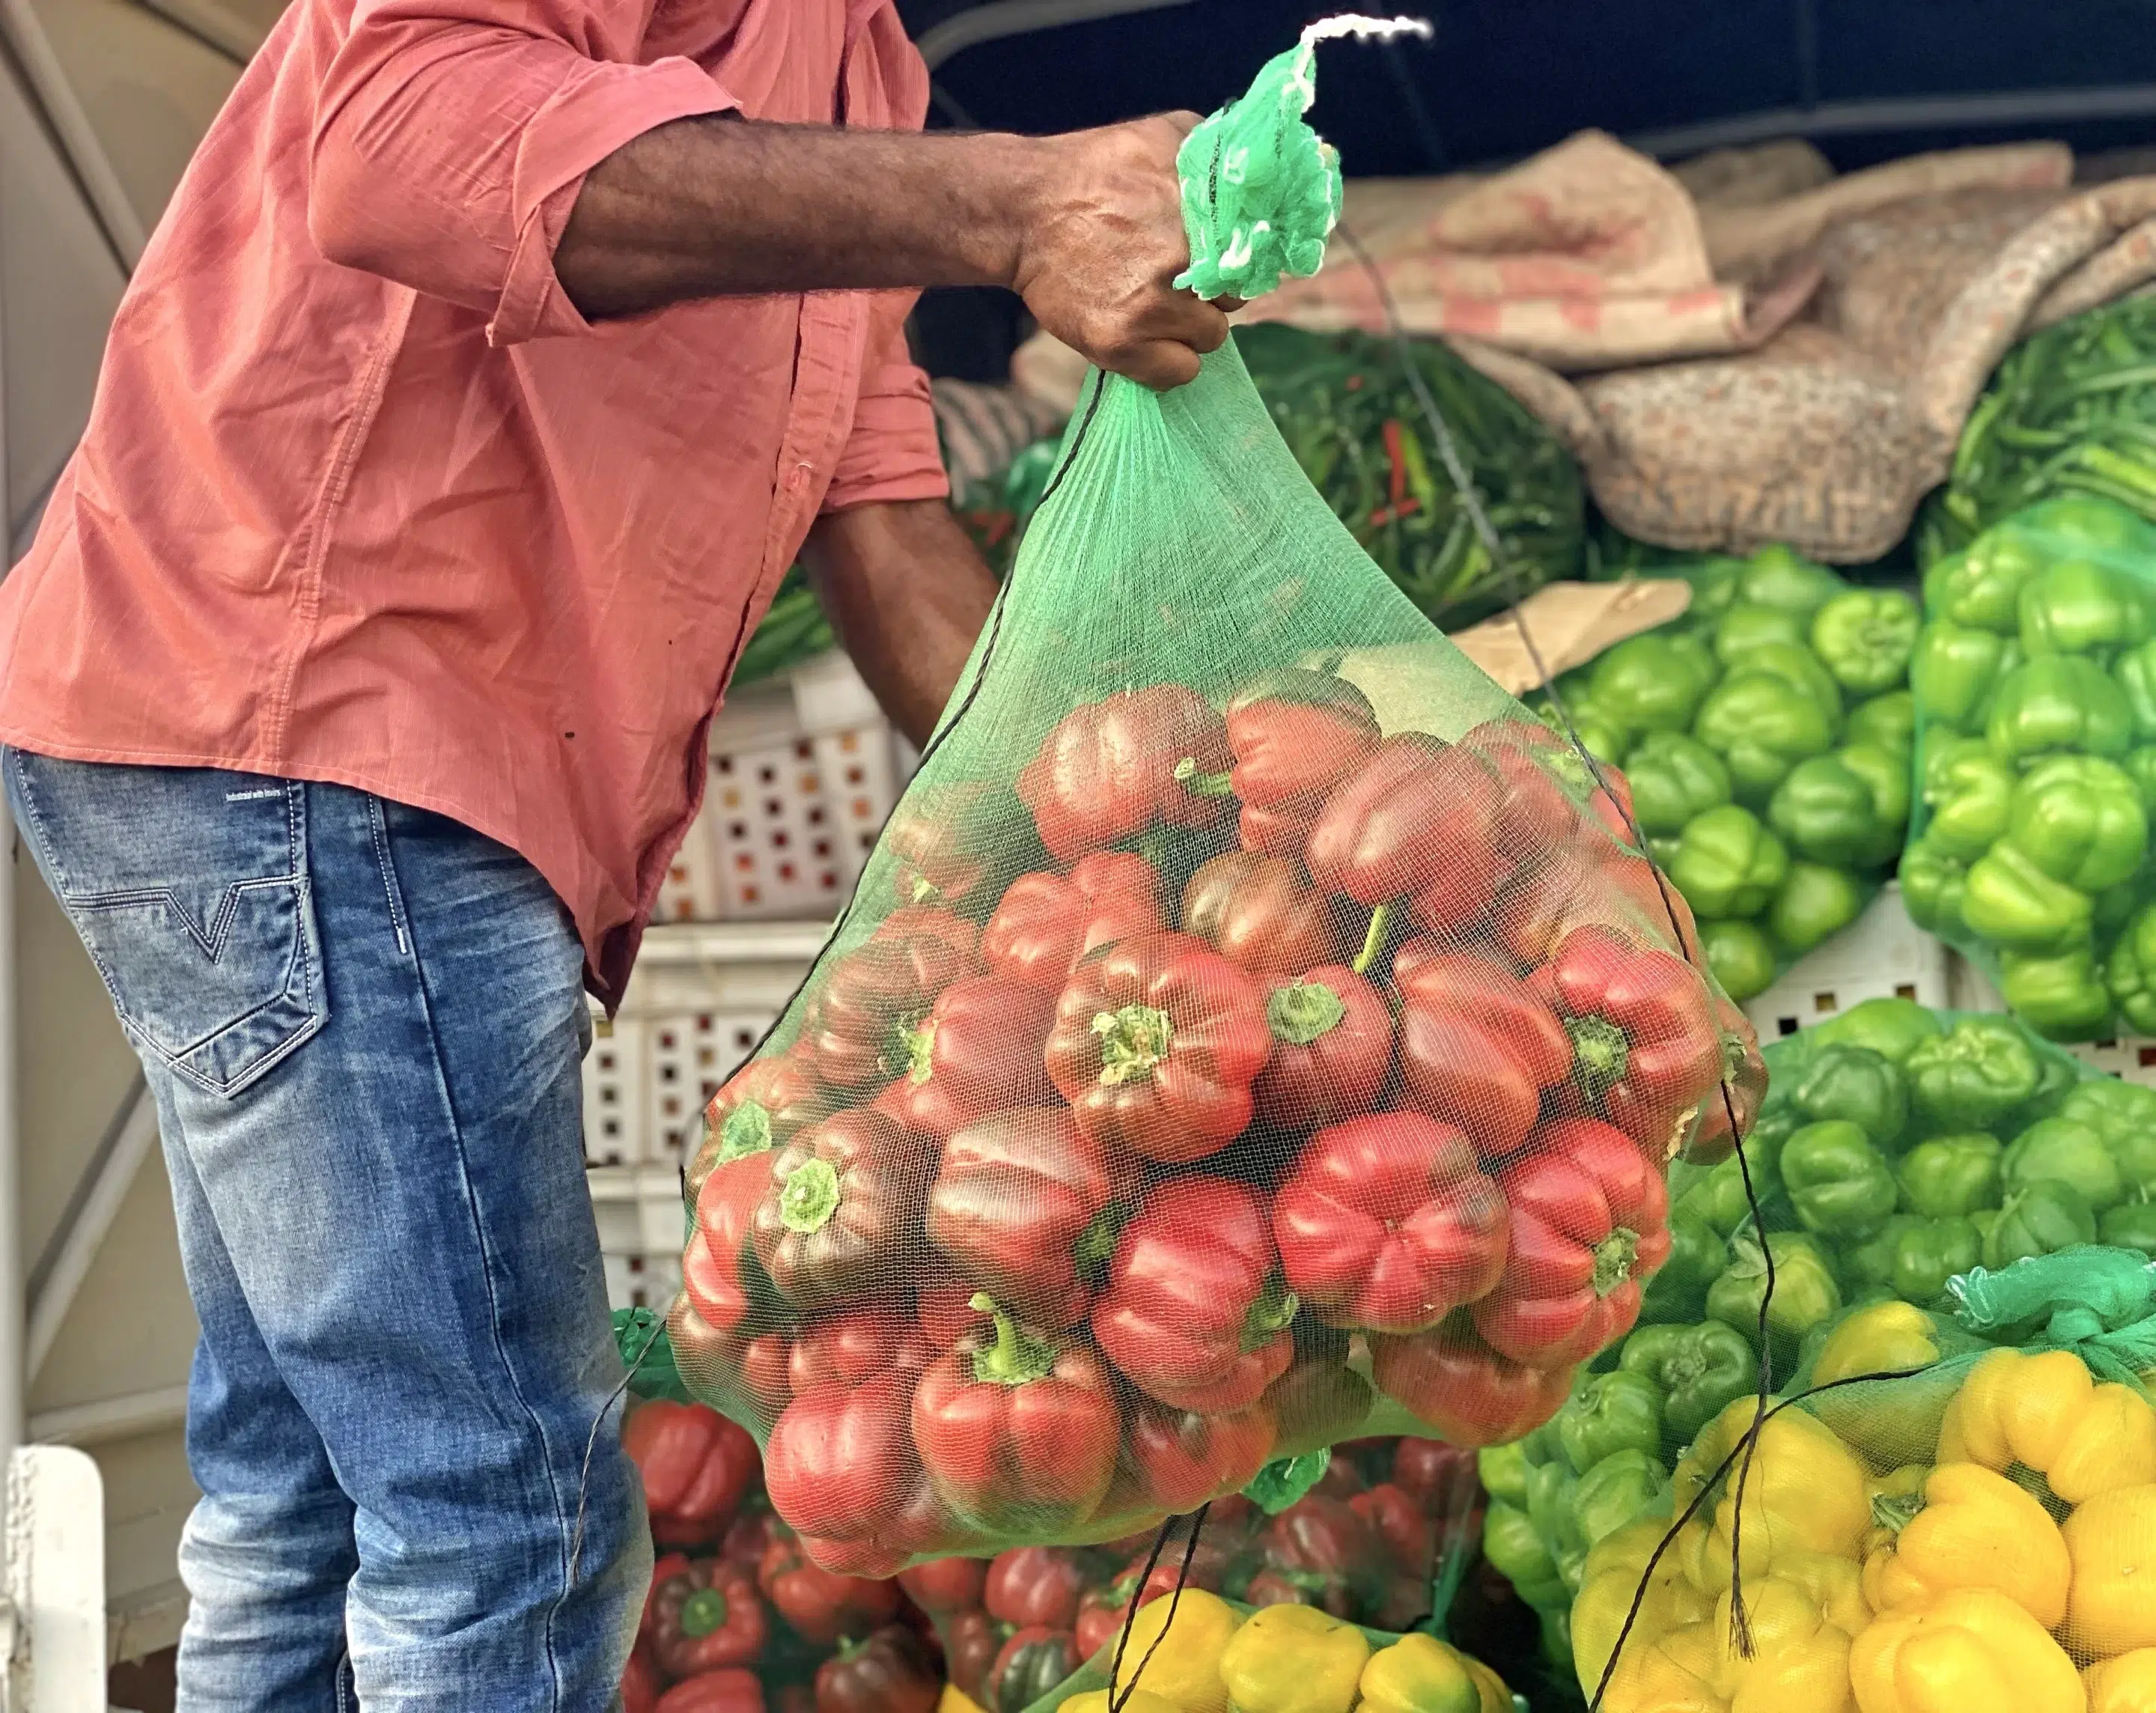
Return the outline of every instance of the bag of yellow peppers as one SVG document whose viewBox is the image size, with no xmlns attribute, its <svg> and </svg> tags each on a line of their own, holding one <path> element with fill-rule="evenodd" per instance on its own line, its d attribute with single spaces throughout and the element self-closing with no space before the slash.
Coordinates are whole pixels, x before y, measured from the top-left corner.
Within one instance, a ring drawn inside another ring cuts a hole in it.
<svg viewBox="0 0 2156 1713">
<path fill-rule="evenodd" d="M 1093 1713 L 1513 1713 L 1524 1708 L 1488 1667 L 1428 1633 L 1394 1636 L 1362 1628 L 1312 1607 L 1284 1604 L 1251 1609 L 1193 1587 L 1173 1598 L 1158 1598 L 1137 1610 L 1121 1642 L 1121 1666 L 1114 1669 L 1118 1644 L 1111 1642 L 1084 1669 L 1027 1712 Z"/>
<path fill-rule="evenodd" d="M 2087 1246 L 1956 1278 L 1957 1325 L 1906 1302 L 1878 1302 L 1845 1316 L 1810 1353 L 1787 1402 L 1738 1398 L 1702 1431 L 1674 1467 L 1671 1513 L 1640 1519 L 1603 1540 L 1589 1556 L 1571 1620 L 1582 1690 L 1607 1713 L 2156 1713 L 2156 1268 L 2138 1252 Z M 1736 1476 L 1757 1422 L 1740 1513 Z M 1732 1582 L 1743 1590 L 1741 1628 Z"/>
</svg>

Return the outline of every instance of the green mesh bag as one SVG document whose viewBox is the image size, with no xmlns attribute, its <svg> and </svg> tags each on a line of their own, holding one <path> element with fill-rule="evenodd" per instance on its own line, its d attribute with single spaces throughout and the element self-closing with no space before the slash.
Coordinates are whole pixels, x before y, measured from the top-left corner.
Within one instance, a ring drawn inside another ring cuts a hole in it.
<svg viewBox="0 0 2156 1713">
<path fill-rule="evenodd" d="M 774 1506 L 825 1564 L 871 1575 L 937 1556 L 1119 1540 L 1245 1486 L 1268 1464 L 1363 1435 L 1407 1433 L 1476 1444 L 1514 1438 L 1558 1407 L 1576 1367 L 1625 1329 L 1666 1248 L 1664 1170 L 1675 1156 L 1723 1150 L 1757 1103 L 1760 1071 L 1748 1028 L 1687 955 L 1687 917 L 1630 839 L 1623 785 L 1496 688 L 1374 567 L 1301 473 L 1231 347 L 1167 395 L 1096 375 L 989 623 L 845 913 L 767 1042 L 715 1099 L 688 1183 L 693 1222 L 670 1341 L 685 1385 L 757 1435 Z M 1275 62 L 1250 100 L 1270 135 L 1285 78 L 1307 94 L 1307 53 Z"/>
</svg>

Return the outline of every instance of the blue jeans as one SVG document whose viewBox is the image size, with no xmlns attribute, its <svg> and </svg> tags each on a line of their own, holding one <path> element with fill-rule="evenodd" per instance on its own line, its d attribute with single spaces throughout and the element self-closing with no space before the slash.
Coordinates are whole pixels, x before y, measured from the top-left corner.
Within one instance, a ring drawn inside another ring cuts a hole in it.
<svg viewBox="0 0 2156 1713">
<path fill-rule="evenodd" d="M 362 1707 L 593 1713 L 613 1705 L 652 1561 L 638 1481 L 619 1445 L 618 1406 L 589 1442 L 621 1369 L 609 1336 L 598 1237 L 582 1170 L 579 1058 L 588 1036 L 576 937 L 556 895 L 516 854 L 448 820 L 342 787 L 212 770 L 80 764 L 0 748 L 0 764 L 23 837 L 95 960 L 157 1100 L 187 1278 L 202 1325 L 189 1385 L 188 1458 L 203 1495 L 184 1531 L 180 1569 L 192 1600 L 179 1653 L 179 1706 L 193 1713 L 309 1713 Z"/>
</svg>

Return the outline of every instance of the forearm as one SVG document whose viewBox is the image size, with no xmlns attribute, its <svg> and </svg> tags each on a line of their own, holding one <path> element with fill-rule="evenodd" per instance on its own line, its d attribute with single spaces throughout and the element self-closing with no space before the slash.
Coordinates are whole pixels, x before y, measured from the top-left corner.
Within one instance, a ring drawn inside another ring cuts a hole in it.
<svg viewBox="0 0 2156 1713">
<path fill-rule="evenodd" d="M 1013 284 L 1019 270 L 1021 229 L 1046 185 L 1052 144 L 1001 134 L 956 136 L 757 123 L 719 117 L 685 120 L 652 129 L 614 152 L 588 174 L 555 255 L 556 274 L 570 298 L 588 317 L 632 314 L 680 300 L 713 296 L 863 288 Z"/>
<path fill-rule="evenodd" d="M 802 562 L 841 643 L 894 724 L 916 745 L 924 744 L 955 684 L 996 594 L 995 579 L 943 502 L 921 501 L 863 505 L 819 519 L 804 547 Z"/>
</svg>

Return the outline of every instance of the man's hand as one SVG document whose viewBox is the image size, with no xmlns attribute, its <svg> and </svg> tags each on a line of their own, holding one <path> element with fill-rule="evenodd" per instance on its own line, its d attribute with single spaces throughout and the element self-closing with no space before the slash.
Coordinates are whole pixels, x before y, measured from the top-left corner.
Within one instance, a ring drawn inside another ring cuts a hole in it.
<svg viewBox="0 0 2156 1713">
<path fill-rule="evenodd" d="M 717 119 L 685 119 L 644 132 L 587 175 L 555 254 L 557 278 L 586 316 L 624 316 L 695 297 L 829 290 L 996 284 L 1018 291 L 1044 327 L 1093 362 L 1155 387 L 1175 386 L 1195 376 L 1199 357 L 1227 338 L 1224 315 L 1168 283 L 1188 261 L 1174 156 L 1195 118 L 1177 114 L 1052 138 L 872 131 Z"/>
</svg>

